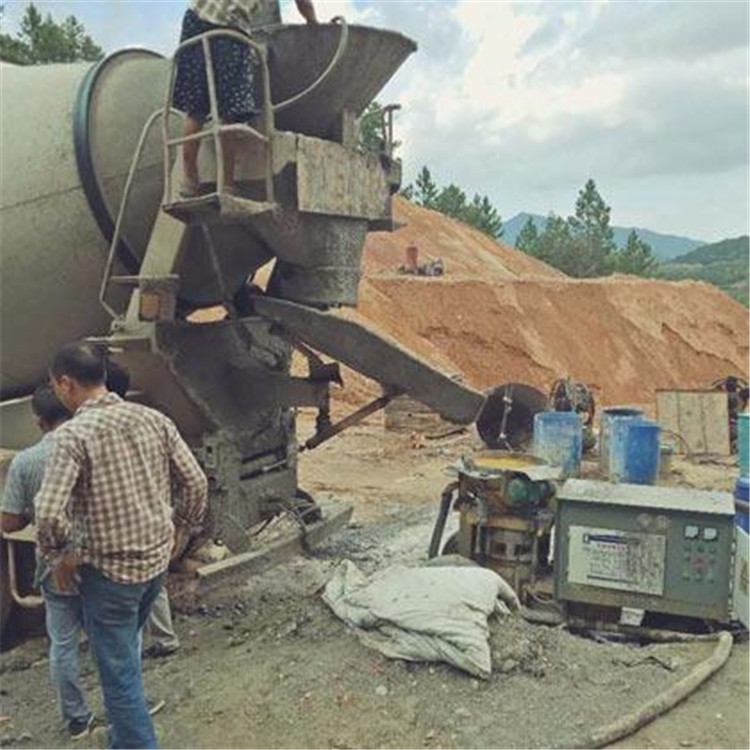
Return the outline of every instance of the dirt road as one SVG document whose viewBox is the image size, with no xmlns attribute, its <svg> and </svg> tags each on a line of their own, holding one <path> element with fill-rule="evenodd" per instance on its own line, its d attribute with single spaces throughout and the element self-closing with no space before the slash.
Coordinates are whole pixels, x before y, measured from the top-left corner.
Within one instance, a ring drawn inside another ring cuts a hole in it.
<svg viewBox="0 0 750 750">
<path fill-rule="evenodd" d="M 396 562 L 411 563 L 424 559 L 447 463 L 472 447 L 471 436 L 433 442 L 385 434 L 377 423 L 359 427 L 301 459 L 302 486 L 317 495 L 348 499 L 355 504 L 354 522 L 315 551 L 229 589 L 215 592 L 193 611 L 178 614 L 175 623 L 184 645 L 173 658 L 145 661 L 145 684 L 150 697 L 167 699 L 167 707 L 155 719 L 164 747 L 570 747 L 582 742 L 591 730 L 633 709 L 681 677 L 712 650 L 711 643 L 640 647 L 587 640 L 561 629 L 530 625 L 511 617 L 492 621 L 493 676 L 487 681 L 476 680 L 447 666 L 391 661 L 366 648 L 323 604 L 318 593 L 339 561 L 349 558 L 367 573 Z M 748 747 L 748 646 L 736 645 L 727 666 L 684 704 L 618 746 L 622 747 Z M 47 682 L 46 642 L 39 636 L 0 656 L 0 737 L 5 747 L 65 747 L 69 745 L 56 714 L 55 698 Z M 727 475 L 726 466 L 678 466 L 674 481 L 710 484 Z M 97 711 L 101 710 L 94 667 L 86 653 L 83 660 L 85 685 Z M 102 732 L 89 739 L 91 748 L 103 745 Z"/>
</svg>

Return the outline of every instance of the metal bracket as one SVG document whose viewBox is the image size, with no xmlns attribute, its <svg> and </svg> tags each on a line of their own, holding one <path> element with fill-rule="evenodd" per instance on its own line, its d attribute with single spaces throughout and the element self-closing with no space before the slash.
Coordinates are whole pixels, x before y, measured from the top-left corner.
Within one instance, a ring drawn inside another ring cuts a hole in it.
<svg viewBox="0 0 750 750">
<path fill-rule="evenodd" d="M 336 423 L 318 424 L 316 434 L 299 447 L 299 452 L 303 452 L 317 447 L 324 442 L 339 434 L 349 427 L 353 426 L 372 414 L 384 408 L 396 397 L 401 395 L 401 391 L 389 392 L 365 405 Z"/>
</svg>

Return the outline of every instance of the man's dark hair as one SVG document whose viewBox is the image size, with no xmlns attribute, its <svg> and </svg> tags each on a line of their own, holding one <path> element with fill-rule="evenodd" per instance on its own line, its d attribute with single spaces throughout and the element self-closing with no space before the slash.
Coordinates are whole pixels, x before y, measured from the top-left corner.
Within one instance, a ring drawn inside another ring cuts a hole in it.
<svg viewBox="0 0 750 750">
<path fill-rule="evenodd" d="M 51 426 L 68 419 L 72 416 L 70 412 L 61 402 L 50 385 L 45 384 L 38 387 L 34 392 L 31 402 L 32 410 L 38 419 Z"/>
<path fill-rule="evenodd" d="M 107 389 L 124 398 L 129 390 L 131 377 L 129 372 L 126 368 L 114 361 L 108 359 L 107 364 L 106 385 Z"/>
<path fill-rule="evenodd" d="M 106 377 L 106 352 L 103 348 L 80 342 L 76 342 L 65 345 L 54 355 L 49 369 L 51 374 L 57 379 L 63 376 L 68 376 L 84 386 L 104 385 Z"/>
</svg>

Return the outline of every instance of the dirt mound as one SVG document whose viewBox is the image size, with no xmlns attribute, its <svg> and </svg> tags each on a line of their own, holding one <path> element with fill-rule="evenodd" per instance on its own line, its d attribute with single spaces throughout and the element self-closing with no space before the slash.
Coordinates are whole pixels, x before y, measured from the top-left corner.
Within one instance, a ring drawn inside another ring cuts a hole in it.
<svg viewBox="0 0 750 750">
<path fill-rule="evenodd" d="M 407 225 L 393 233 L 373 233 L 368 236 L 358 308 L 336 313 L 379 329 L 444 371 L 461 374 L 468 384 L 483 390 L 510 381 L 527 383 L 546 392 L 556 378 L 566 375 L 588 383 L 600 404 L 631 403 L 652 407 L 658 388 L 701 388 L 731 372 L 747 376 L 750 328 L 747 309 L 713 286 L 695 281 L 671 282 L 619 276 L 593 280 L 570 279 L 547 265 L 454 220 L 401 199 L 395 199 L 395 217 Z M 344 367 L 345 390 L 334 389 L 335 401 L 356 406 L 380 394 L 379 385 Z M 420 261 L 442 258 L 446 275 L 434 278 L 401 275 L 396 271 L 404 261 L 404 249 L 412 243 L 420 248 Z M 202 319 L 215 319 L 218 312 L 214 309 L 196 314 Z M 255 280 L 262 285 L 270 270 L 266 267 Z M 303 375 L 302 362 L 294 371 Z"/>
<path fill-rule="evenodd" d="M 439 258 L 443 260 L 447 274 L 452 278 L 492 278 L 511 279 L 535 276 L 565 278 L 562 273 L 544 263 L 517 251 L 513 247 L 494 240 L 477 230 L 434 211 L 423 208 L 401 198 L 396 198 L 394 202 L 394 218 L 405 226 L 393 233 L 383 232 L 368 234 L 364 258 L 365 276 L 384 275 L 393 275 L 405 259 L 405 248 L 410 245 L 418 246 L 420 262 Z"/>
<path fill-rule="evenodd" d="M 399 200 L 396 205 L 396 217 L 410 224 L 394 233 L 369 235 L 358 311 L 345 313 L 376 326 L 438 367 L 464 375 L 466 382 L 482 390 L 509 381 L 525 382 L 546 391 L 556 378 L 566 374 L 591 385 L 600 403 L 653 404 L 657 388 L 700 388 L 729 373 L 748 374 L 748 310 L 714 287 L 700 282 L 668 282 L 621 276 L 592 280 L 570 279 L 544 264 L 451 219 Z M 422 256 L 444 258 L 447 273 L 441 278 L 412 277 L 395 274 L 407 244 L 418 244 Z M 352 403 L 377 393 L 379 388 L 353 373 L 348 373 L 346 400 Z"/>
</svg>

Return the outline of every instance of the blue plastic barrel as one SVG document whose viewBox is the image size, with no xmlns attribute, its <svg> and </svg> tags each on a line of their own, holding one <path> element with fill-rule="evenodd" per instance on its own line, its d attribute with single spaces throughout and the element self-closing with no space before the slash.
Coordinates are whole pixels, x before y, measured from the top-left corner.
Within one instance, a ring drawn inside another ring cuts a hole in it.
<svg viewBox="0 0 750 750">
<path fill-rule="evenodd" d="M 660 437 L 661 429 L 658 424 L 652 421 L 643 419 L 626 420 L 624 428 L 619 432 L 625 437 L 622 446 L 624 450 L 623 472 L 618 481 L 629 484 L 646 485 L 652 485 L 656 483 L 660 461 Z M 620 456 L 611 454 L 610 459 L 615 466 L 620 466 Z M 617 441 L 613 436 L 613 447 Z"/>
<path fill-rule="evenodd" d="M 750 476 L 750 424 L 749 426 L 750 415 L 747 412 L 738 414 L 737 435 L 737 439 L 739 460 L 740 476 L 746 478 Z"/>
<path fill-rule="evenodd" d="M 582 426 L 582 418 L 575 412 L 540 412 L 534 416 L 534 455 L 553 465 L 561 466 L 566 476 L 577 476 L 580 470 L 583 443 Z"/>
<path fill-rule="evenodd" d="M 750 480 L 746 477 L 741 477 L 736 481 L 734 494 L 735 500 L 735 524 L 745 530 L 745 532 L 750 533 L 748 509 L 748 504 L 750 501 Z"/>
<path fill-rule="evenodd" d="M 609 470 L 609 438 L 611 423 L 612 419 L 623 417 L 630 417 L 632 418 L 643 417 L 643 411 L 634 407 L 624 406 L 614 406 L 603 409 L 600 416 L 599 437 L 599 466 L 601 471 L 606 474 Z"/>
</svg>

